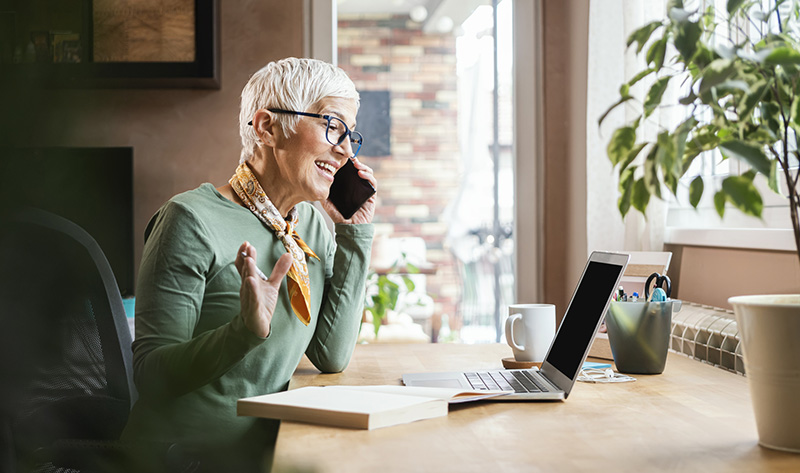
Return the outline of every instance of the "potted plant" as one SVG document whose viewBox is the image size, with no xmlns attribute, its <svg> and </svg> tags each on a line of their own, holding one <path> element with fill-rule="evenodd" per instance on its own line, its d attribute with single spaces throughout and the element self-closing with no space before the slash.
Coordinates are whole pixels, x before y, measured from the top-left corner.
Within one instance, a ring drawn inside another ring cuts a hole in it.
<svg viewBox="0 0 800 473">
<path fill-rule="evenodd" d="M 713 192 L 714 205 L 721 218 L 728 203 L 749 215 L 760 217 L 764 203 L 754 180 L 762 174 L 772 192 L 781 193 L 781 182 L 789 204 L 797 252 L 800 261 L 800 224 L 798 191 L 800 134 L 800 6 L 794 0 L 772 0 L 767 6 L 760 0 L 727 0 L 726 12 L 716 12 L 712 6 L 702 11 L 685 7 L 682 0 L 670 0 L 665 20 L 648 23 L 629 35 L 628 46 L 635 46 L 638 54 L 645 54 L 646 68 L 620 87 L 620 98 L 600 119 L 600 123 L 615 107 L 637 103 L 631 87 L 648 76 L 653 82 L 638 106 L 639 116 L 613 132 L 607 151 L 612 164 L 619 167 L 619 210 L 624 217 L 632 207 L 644 213 L 652 196 L 663 199 L 665 191 L 677 196 L 681 179 L 700 153 L 718 150 L 724 159 L 736 158 L 751 167 L 746 173 L 726 177 L 718 188 L 707 189 L 701 176 L 693 179 L 688 186 L 689 203 L 696 208 L 704 192 Z M 800 345 L 795 341 L 800 332 L 800 295 L 780 296 L 738 296 L 730 299 L 736 314 L 761 444 L 773 448 L 800 452 Z M 653 140 L 641 140 L 640 126 L 657 108 L 683 106 L 688 116 L 674 128 L 660 131 Z M 667 103 L 665 92 L 670 84 L 686 89 L 679 103 Z"/>
<path fill-rule="evenodd" d="M 387 270 L 379 271 L 371 271 L 367 279 L 367 286 L 365 306 L 365 311 L 371 315 L 376 340 L 381 326 L 385 324 L 390 310 L 395 310 L 402 291 L 401 286 L 394 279 L 400 279 L 408 293 L 413 292 L 415 288 L 415 283 L 408 275 L 419 273 L 419 268 L 413 264 L 406 261 L 406 256 L 404 253 L 401 258 L 393 263 Z"/>
</svg>

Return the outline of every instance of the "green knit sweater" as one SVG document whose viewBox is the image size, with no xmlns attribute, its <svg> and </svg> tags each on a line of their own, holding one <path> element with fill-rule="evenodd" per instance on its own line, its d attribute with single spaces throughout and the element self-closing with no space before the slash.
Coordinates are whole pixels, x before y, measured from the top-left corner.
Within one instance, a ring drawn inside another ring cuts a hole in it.
<svg viewBox="0 0 800 473">
<path fill-rule="evenodd" d="M 278 258 L 287 251 L 272 231 L 246 209 L 227 200 L 209 183 L 170 199 L 153 217 L 145 230 L 145 245 L 138 278 L 135 322 L 134 373 L 139 396 L 123 434 L 123 440 L 169 442 L 250 448 L 271 448 L 278 422 L 236 416 L 236 399 L 284 390 L 304 352 L 321 372 L 339 372 L 347 366 L 355 344 L 360 324 L 374 226 L 337 224 L 335 243 L 319 212 L 309 203 L 299 203 L 298 234 L 321 259 L 308 258 L 311 295 L 311 322 L 307 327 L 292 313 L 285 279 L 266 340 L 248 331 L 239 315 L 241 279 L 234 264 L 239 245 L 248 240 L 257 250 L 257 265 L 268 276 Z"/>
</svg>

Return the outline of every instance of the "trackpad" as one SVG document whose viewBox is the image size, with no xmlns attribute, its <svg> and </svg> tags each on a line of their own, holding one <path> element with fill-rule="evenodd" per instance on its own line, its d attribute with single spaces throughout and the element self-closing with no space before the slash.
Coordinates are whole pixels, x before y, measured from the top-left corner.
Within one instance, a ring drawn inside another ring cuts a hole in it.
<svg viewBox="0 0 800 473">
<path fill-rule="evenodd" d="M 462 386 L 458 379 L 440 379 L 436 380 L 415 380 L 413 383 L 414 386 L 432 387 L 461 388 Z"/>
</svg>

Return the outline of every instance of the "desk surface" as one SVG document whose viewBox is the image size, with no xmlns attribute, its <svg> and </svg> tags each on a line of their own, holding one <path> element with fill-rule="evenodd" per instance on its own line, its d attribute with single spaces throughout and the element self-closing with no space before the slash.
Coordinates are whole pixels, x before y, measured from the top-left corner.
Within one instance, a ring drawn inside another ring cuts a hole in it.
<svg viewBox="0 0 800 473">
<path fill-rule="evenodd" d="M 800 455 L 778 452 L 759 447 L 746 378 L 670 353 L 664 374 L 650 376 L 638 375 L 634 383 L 604 384 L 577 383 L 565 402 L 479 402 L 450 407 L 449 416 L 369 431 L 324 427 L 283 421 L 276 446 L 275 471 L 283 471 L 283 466 L 308 467 L 317 472 L 468 471 L 589 471 L 659 471 L 692 472 L 746 471 L 800 471 Z M 323 375 L 304 358 L 291 381 L 291 388 L 312 385 L 346 385 L 401 384 L 400 374 L 408 372 L 501 368 L 501 359 L 512 354 L 506 345 L 469 345 L 445 344 L 392 345 L 357 345 L 351 364 L 343 373 Z"/>
</svg>

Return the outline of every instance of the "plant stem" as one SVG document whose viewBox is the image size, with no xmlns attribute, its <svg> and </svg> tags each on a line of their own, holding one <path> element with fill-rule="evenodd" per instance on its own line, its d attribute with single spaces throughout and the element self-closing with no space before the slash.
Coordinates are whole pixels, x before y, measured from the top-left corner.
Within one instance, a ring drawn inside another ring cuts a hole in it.
<svg viewBox="0 0 800 473">
<path fill-rule="evenodd" d="M 800 200 L 798 195 L 797 186 L 791 185 L 789 191 L 790 209 L 796 247 L 798 260 L 800 261 L 800 220 L 798 216 L 798 207 L 800 204 Z M 787 165 L 783 167 L 787 178 L 787 182 L 791 184 L 790 173 Z"/>
</svg>

